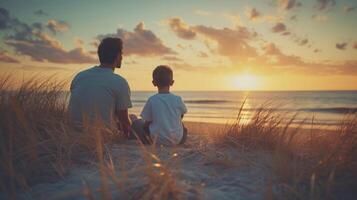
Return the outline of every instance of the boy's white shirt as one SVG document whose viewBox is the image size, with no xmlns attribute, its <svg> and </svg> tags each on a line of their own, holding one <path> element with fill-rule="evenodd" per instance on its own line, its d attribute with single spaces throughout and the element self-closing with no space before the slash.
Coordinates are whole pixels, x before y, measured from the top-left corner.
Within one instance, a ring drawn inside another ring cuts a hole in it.
<svg viewBox="0 0 357 200">
<path fill-rule="evenodd" d="M 170 93 L 159 93 L 150 97 L 146 103 L 141 113 L 141 117 L 146 121 L 151 121 L 149 126 L 150 134 L 154 141 L 159 144 L 174 145 L 179 144 L 183 136 L 183 127 L 181 119 L 181 116 L 187 112 L 187 109 L 181 97 Z"/>
</svg>

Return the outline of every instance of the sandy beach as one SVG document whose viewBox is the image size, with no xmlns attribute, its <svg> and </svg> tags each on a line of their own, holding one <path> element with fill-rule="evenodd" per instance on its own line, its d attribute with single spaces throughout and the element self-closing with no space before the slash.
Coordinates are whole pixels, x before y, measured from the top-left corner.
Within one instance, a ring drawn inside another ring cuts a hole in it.
<svg viewBox="0 0 357 200">
<path fill-rule="evenodd" d="M 221 124 L 190 122 L 184 122 L 189 131 L 187 143 L 177 147 L 163 147 L 143 146 L 134 141 L 124 141 L 117 144 L 105 145 L 105 157 L 104 162 L 107 167 L 108 172 L 103 174 L 100 163 L 74 164 L 62 178 L 49 182 L 45 182 L 35 185 L 29 190 L 25 192 L 19 192 L 17 198 L 22 199 L 97 199 L 103 198 L 103 186 L 104 182 L 112 199 L 150 199 L 156 196 L 158 200 L 164 197 L 160 190 L 167 190 L 175 194 L 168 194 L 170 198 L 189 199 L 265 199 L 273 195 L 273 191 L 277 192 L 282 189 L 282 184 L 274 172 L 276 163 L 274 152 L 263 150 L 258 147 L 254 150 L 219 144 L 213 140 L 212 134 L 219 134 L 227 130 L 227 125 Z M 0 194 L 0 198 L 5 198 L 4 194 Z M 154 191 L 158 194 L 150 194 Z M 303 130 L 306 134 L 308 130 Z"/>
<path fill-rule="evenodd" d="M 210 142 L 208 135 L 218 131 L 222 131 L 225 125 L 205 123 L 186 122 L 189 132 L 187 144 L 177 147 L 158 147 L 154 149 L 150 146 L 144 146 L 150 151 L 156 151 L 158 158 L 157 162 L 163 167 L 167 169 L 174 182 L 174 186 L 178 191 L 181 198 L 189 199 L 262 199 L 266 192 L 267 182 L 273 179 L 270 172 L 271 164 L 271 155 L 265 152 L 246 152 L 243 150 L 224 147 L 217 147 L 214 143 Z M 110 192 L 114 198 L 126 199 L 127 198 L 136 199 L 132 195 L 145 188 L 147 184 L 153 184 L 143 168 L 145 168 L 146 163 L 143 157 L 143 149 L 134 141 L 127 141 L 123 143 L 107 146 L 107 158 L 111 158 L 105 162 L 111 162 L 119 183 L 108 181 Z M 101 177 L 100 170 L 97 166 L 88 164 L 89 165 L 74 165 L 64 178 L 51 183 L 42 183 L 35 186 L 28 192 L 19 195 L 19 197 L 26 199 L 88 199 L 84 194 L 87 187 L 90 187 L 95 197 L 100 198 Z"/>
</svg>

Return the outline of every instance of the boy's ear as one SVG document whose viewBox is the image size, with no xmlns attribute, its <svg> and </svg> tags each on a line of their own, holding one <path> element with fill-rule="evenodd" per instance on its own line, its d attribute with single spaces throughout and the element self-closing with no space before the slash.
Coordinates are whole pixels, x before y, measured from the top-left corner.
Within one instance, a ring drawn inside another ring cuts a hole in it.
<svg viewBox="0 0 357 200">
<path fill-rule="evenodd" d="M 153 79 L 152 83 L 156 88 L 157 84 L 156 83 Z"/>
<path fill-rule="evenodd" d="M 172 80 L 170 84 L 171 87 L 174 83 L 174 80 Z"/>
</svg>

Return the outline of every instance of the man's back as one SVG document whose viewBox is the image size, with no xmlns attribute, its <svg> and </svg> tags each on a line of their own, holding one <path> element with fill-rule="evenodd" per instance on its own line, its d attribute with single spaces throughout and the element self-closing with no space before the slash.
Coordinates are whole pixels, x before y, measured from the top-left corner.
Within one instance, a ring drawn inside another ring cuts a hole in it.
<svg viewBox="0 0 357 200">
<path fill-rule="evenodd" d="M 112 69 L 104 68 L 96 66 L 78 73 L 73 80 L 71 84 L 71 95 L 69 105 L 69 113 L 72 120 L 76 123 L 82 123 L 83 119 L 87 117 L 91 121 L 100 118 L 107 126 L 113 127 L 114 123 L 114 117 L 115 111 L 127 109 L 132 107 L 130 99 L 130 89 L 126 80 L 120 76 L 114 73 Z"/>
</svg>

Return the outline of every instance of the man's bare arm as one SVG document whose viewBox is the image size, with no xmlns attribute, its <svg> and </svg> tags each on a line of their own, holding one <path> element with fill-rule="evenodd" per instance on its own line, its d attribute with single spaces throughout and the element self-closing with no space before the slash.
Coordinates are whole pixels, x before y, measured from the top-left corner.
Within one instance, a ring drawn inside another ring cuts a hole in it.
<svg viewBox="0 0 357 200">
<path fill-rule="evenodd" d="M 131 122 L 128 115 L 128 109 L 124 109 L 126 110 L 120 110 L 116 112 L 116 114 L 118 119 L 119 125 L 118 123 L 119 129 L 121 129 L 128 137 L 131 129 Z"/>
</svg>

